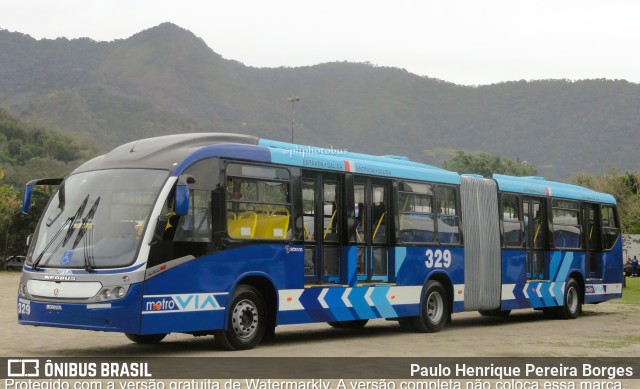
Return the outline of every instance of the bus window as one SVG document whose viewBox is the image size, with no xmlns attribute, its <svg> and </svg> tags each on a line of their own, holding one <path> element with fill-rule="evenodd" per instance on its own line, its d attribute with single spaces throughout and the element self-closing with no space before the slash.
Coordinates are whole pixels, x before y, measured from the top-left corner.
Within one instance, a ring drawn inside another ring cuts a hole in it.
<svg viewBox="0 0 640 389">
<path fill-rule="evenodd" d="M 520 212 L 519 197 L 512 195 L 503 195 L 502 200 L 502 218 L 503 242 L 505 247 L 522 247 L 523 241 L 523 220 L 521 210 Z"/>
<path fill-rule="evenodd" d="M 289 232 L 291 213 L 291 202 L 289 192 L 289 173 L 286 169 L 271 167 L 234 164 L 228 164 L 227 169 L 226 199 L 227 221 L 227 230 L 230 237 L 240 239 L 285 239 Z"/>
<path fill-rule="evenodd" d="M 553 241 L 556 248 L 577 249 L 582 248 L 582 243 L 581 239 L 582 233 L 582 229 L 579 214 L 579 207 L 577 202 L 561 200 L 552 200 L 553 222 Z"/>
<path fill-rule="evenodd" d="M 371 240 L 374 247 L 372 248 L 373 264 L 373 276 L 387 276 L 387 243 L 386 223 L 387 214 L 386 187 L 374 185 L 372 188 L 372 193 L 373 201 L 371 207 L 372 221 L 372 236 Z"/>
<path fill-rule="evenodd" d="M 438 205 L 437 214 L 437 221 L 438 239 L 441 244 L 455 244 L 459 243 L 459 218 L 457 208 L 456 189 L 452 187 L 437 186 L 436 191 L 436 201 Z"/>
<path fill-rule="evenodd" d="M 364 243 L 365 239 L 366 229 L 365 206 L 365 184 L 355 184 L 354 187 L 355 213 L 356 235 L 356 239 L 358 243 Z"/>
<path fill-rule="evenodd" d="M 317 275 L 316 262 L 316 243 L 315 222 L 316 186 L 316 179 L 304 179 L 302 182 L 303 222 L 304 230 L 305 252 L 304 275 Z"/>
<path fill-rule="evenodd" d="M 189 214 L 181 218 L 175 227 L 175 235 L 173 240 L 176 241 L 211 242 L 212 221 L 211 202 L 211 191 L 199 190 L 190 190 L 190 205 Z"/>
<path fill-rule="evenodd" d="M 617 220 L 614 207 L 608 206 L 602 206 L 601 210 L 602 234 L 603 249 L 608 250 L 612 249 L 618 237 L 619 233 L 618 221 Z"/>
<path fill-rule="evenodd" d="M 356 236 L 356 240 L 359 245 L 357 249 L 357 275 L 364 275 L 366 271 L 365 263 L 366 255 L 365 239 L 367 231 L 366 205 L 365 194 L 365 184 L 355 184 L 354 187 L 355 214 Z"/>
<path fill-rule="evenodd" d="M 212 242 L 212 192 L 217 183 L 217 179 L 214 175 L 218 167 L 218 159 L 207 159 L 197 162 L 184 171 L 190 177 L 189 186 L 190 199 L 189 204 L 190 208 L 188 214 L 183 216 L 176 216 L 173 211 L 173 199 L 171 196 L 165 205 L 165 210 L 163 213 L 167 219 L 164 233 L 164 240 L 177 242 Z"/>
<path fill-rule="evenodd" d="M 339 213 L 337 197 L 338 189 L 338 183 L 335 181 L 324 181 L 323 186 L 323 242 L 331 245 L 324 245 L 324 272 L 326 276 L 333 276 L 339 274 L 339 247 L 335 245 L 339 244 Z"/>
<path fill-rule="evenodd" d="M 431 185 L 422 183 L 400 182 L 398 186 L 398 198 L 399 230 L 398 234 L 401 243 L 430 243 L 434 241 L 433 193 Z"/>
</svg>

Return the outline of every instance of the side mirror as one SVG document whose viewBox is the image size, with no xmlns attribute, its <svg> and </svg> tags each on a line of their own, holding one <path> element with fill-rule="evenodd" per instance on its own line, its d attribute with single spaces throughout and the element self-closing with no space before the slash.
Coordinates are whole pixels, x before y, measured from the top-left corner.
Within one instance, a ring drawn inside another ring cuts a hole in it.
<svg viewBox="0 0 640 389">
<path fill-rule="evenodd" d="M 50 179 L 39 179 L 33 180 L 29 182 L 25 185 L 25 191 L 23 196 L 22 209 L 22 213 L 27 214 L 29 213 L 31 207 L 31 203 L 33 192 L 35 186 L 55 185 L 59 185 L 63 182 L 63 178 L 52 178 Z"/>
<path fill-rule="evenodd" d="M 187 184 L 195 182 L 192 177 L 188 176 L 180 176 L 175 188 L 174 205 L 174 210 L 175 214 L 179 216 L 183 216 L 188 215 L 190 203 L 189 185 Z"/>
<path fill-rule="evenodd" d="M 23 214 L 28 214 L 30 210 L 33 191 L 34 185 L 30 185 L 31 183 L 30 181 L 25 187 L 22 204 L 22 210 L 21 210 Z"/>
</svg>

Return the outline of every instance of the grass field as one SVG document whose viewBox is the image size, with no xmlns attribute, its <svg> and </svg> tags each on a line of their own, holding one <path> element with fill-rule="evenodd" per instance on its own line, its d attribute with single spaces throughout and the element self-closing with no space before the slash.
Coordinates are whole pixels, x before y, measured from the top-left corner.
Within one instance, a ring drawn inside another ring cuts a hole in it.
<svg viewBox="0 0 640 389">
<path fill-rule="evenodd" d="M 619 301 L 623 303 L 640 305 L 640 277 L 626 277 L 626 286 L 623 291 L 623 296 L 621 300 L 614 300 Z"/>
</svg>

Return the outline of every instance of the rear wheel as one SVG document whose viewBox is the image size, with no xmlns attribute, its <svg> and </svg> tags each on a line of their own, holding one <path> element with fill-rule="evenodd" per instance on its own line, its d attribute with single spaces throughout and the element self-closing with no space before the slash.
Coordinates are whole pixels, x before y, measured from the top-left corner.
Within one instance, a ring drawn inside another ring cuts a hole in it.
<svg viewBox="0 0 640 389">
<path fill-rule="evenodd" d="M 158 343 L 164 339 L 167 334 L 154 334 L 142 335 L 125 333 L 125 336 L 132 341 L 139 344 L 154 344 Z"/>
<path fill-rule="evenodd" d="M 557 307 L 555 312 L 557 317 L 561 319 L 575 319 L 582 313 L 582 303 L 579 283 L 574 278 L 570 278 L 565 285 L 564 300 L 564 305 L 560 307 Z"/>
<path fill-rule="evenodd" d="M 448 296 L 444 287 L 439 281 L 434 280 L 430 280 L 425 289 L 422 300 L 420 316 L 410 318 L 412 326 L 416 332 L 437 332 L 442 329 L 450 317 Z"/>
<path fill-rule="evenodd" d="M 231 350 L 244 350 L 253 348 L 261 342 L 265 333 L 267 317 L 264 300 L 261 294 L 253 287 L 246 285 L 239 285 L 233 293 L 229 307 L 228 321 L 227 325 L 228 329 L 216 331 L 215 336 L 217 342 L 226 349 Z"/>
</svg>

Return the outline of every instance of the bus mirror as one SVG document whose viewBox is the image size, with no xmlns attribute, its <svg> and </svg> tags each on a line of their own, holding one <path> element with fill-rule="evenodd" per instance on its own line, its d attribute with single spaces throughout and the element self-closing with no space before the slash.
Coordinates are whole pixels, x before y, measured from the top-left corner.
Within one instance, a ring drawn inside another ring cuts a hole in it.
<svg viewBox="0 0 640 389">
<path fill-rule="evenodd" d="M 60 178 L 53 178 L 51 179 L 41 179 L 33 180 L 29 182 L 25 185 L 25 191 L 23 196 L 22 209 L 22 213 L 27 214 L 29 213 L 31 207 L 31 203 L 33 192 L 34 186 L 55 185 L 60 185 L 64 179 Z"/>
<path fill-rule="evenodd" d="M 27 184 L 25 187 L 25 191 L 23 196 L 22 207 L 22 213 L 27 214 L 29 213 L 31 205 L 31 202 L 33 191 L 34 186 L 32 185 Z"/>
<path fill-rule="evenodd" d="M 189 209 L 189 186 L 185 183 L 180 183 L 180 182 L 176 185 L 175 192 L 175 205 L 174 210 L 175 214 L 179 216 L 183 216 L 188 215 Z"/>
<path fill-rule="evenodd" d="M 26 241 L 26 246 L 29 246 L 31 242 L 32 236 L 31 234 L 27 236 Z"/>
</svg>

